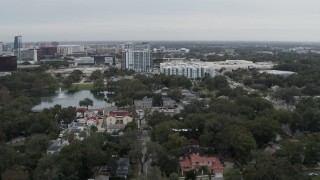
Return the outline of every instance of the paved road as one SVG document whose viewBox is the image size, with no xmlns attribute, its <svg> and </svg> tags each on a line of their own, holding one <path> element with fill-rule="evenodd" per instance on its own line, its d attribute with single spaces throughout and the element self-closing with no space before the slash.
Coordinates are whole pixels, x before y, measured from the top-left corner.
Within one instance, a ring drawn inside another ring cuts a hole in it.
<svg viewBox="0 0 320 180">
<path fill-rule="evenodd" d="M 23 142 L 25 141 L 25 137 L 20 136 L 22 137 L 17 137 L 17 138 L 10 140 L 12 141 L 7 142 L 7 144 L 14 144 L 18 143 Z"/>
<path fill-rule="evenodd" d="M 238 87 L 242 87 L 242 88 L 250 93 L 256 92 L 256 90 L 248 87 L 241 83 L 234 81 L 230 78 L 226 76 L 225 76 L 229 84 L 230 88 L 234 89 L 234 88 Z"/>
<path fill-rule="evenodd" d="M 151 141 L 150 140 L 149 134 L 147 130 L 143 130 L 142 133 L 142 143 L 143 147 L 142 150 L 143 156 L 143 158 L 144 160 L 148 149 L 147 148 L 147 142 Z M 147 159 L 149 160 L 144 164 L 143 171 L 146 176 L 148 174 L 148 170 L 150 166 L 151 162 L 151 159 Z"/>
</svg>

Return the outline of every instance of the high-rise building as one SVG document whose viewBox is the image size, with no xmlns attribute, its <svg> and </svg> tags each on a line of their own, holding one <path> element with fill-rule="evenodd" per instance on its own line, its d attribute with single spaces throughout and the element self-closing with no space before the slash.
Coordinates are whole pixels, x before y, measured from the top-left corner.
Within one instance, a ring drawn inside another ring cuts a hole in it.
<svg viewBox="0 0 320 180">
<path fill-rule="evenodd" d="M 143 42 L 145 43 L 133 43 L 135 44 L 129 43 L 125 44 L 124 49 L 122 52 L 122 62 L 121 66 L 124 70 L 125 69 L 133 70 L 137 72 L 152 72 L 153 64 L 151 47 L 149 43 Z"/>
<path fill-rule="evenodd" d="M 141 42 L 143 43 L 130 43 L 122 44 L 121 47 L 123 50 L 130 50 L 128 49 L 135 50 L 146 50 L 146 49 L 150 50 L 151 48 L 151 47 L 150 43 L 146 42 Z"/>
<path fill-rule="evenodd" d="M 137 72 L 152 72 L 153 65 L 152 56 L 151 50 L 124 50 L 122 54 L 122 68 L 136 71 Z"/>
<path fill-rule="evenodd" d="M 0 41 L 0 56 L 2 54 L 4 50 L 3 45 L 2 41 L 1 43 Z"/>
<path fill-rule="evenodd" d="M 41 48 L 40 46 L 41 56 L 44 57 L 54 57 L 57 53 L 57 47 L 55 46 L 42 46 Z"/>
<path fill-rule="evenodd" d="M 22 41 L 22 36 L 15 36 L 14 41 L 14 49 L 16 49 L 23 48 Z"/>
<path fill-rule="evenodd" d="M 15 56 L 8 55 L 10 56 L 0 56 L 0 72 L 6 72 L 15 71 L 17 68 L 17 57 Z"/>
<path fill-rule="evenodd" d="M 20 49 L 22 48 L 14 50 L 14 55 L 17 56 L 19 62 L 20 61 L 38 61 L 37 56 L 37 50 L 35 49 Z"/>
</svg>

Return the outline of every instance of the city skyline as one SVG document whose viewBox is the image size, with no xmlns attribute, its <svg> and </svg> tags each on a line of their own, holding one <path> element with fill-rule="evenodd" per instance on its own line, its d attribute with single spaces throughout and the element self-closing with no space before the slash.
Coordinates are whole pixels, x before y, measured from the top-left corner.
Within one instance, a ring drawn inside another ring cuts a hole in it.
<svg viewBox="0 0 320 180">
<path fill-rule="evenodd" d="M 126 0 L 110 0 L 106 1 L 98 0 L 87 1 L 83 0 L 71 0 L 67 1 L 57 0 L 32 0 L 28 1 L 10 0 L 4 0 L 1 4 L 0 10 L 1 14 L 0 19 L 1 24 L 0 35 L 0 41 L 12 42 L 15 35 L 23 35 L 24 42 L 41 41 L 103 41 L 160 40 L 178 40 L 243 41 L 305 41 L 320 42 L 320 26 L 317 22 L 320 16 L 318 9 L 320 2 L 315 0 L 304 1 L 292 0 L 284 0 L 278 1 L 274 0 L 266 1 L 244 0 L 240 1 L 232 0 L 191 0 L 187 1 L 177 0 L 173 1 L 167 0 L 159 2 L 151 0 L 138 0 L 134 1 Z M 16 14 L 11 15 L 14 9 Z"/>
</svg>

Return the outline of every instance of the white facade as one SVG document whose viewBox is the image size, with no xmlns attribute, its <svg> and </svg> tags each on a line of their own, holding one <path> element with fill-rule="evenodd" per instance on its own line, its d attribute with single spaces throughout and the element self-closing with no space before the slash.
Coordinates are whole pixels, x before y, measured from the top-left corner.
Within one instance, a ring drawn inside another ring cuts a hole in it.
<svg viewBox="0 0 320 180">
<path fill-rule="evenodd" d="M 201 78 L 207 73 L 208 74 L 212 77 L 214 77 L 218 71 L 222 69 L 226 71 L 230 71 L 240 69 L 248 69 L 252 68 L 259 69 L 263 70 L 270 69 L 274 66 L 274 64 L 270 62 L 259 62 L 255 63 L 251 61 L 241 60 L 225 60 L 227 61 L 209 62 L 204 62 L 196 61 L 198 62 L 187 61 L 189 62 L 184 61 L 180 61 L 170 62 L 160 63 L 160 73 L 163 73 L 167 75 L 180 75 L 185 76 L 192 79 Z"/>
<path fill-rule="evenodd" d="M 152 50 L 156 53 L 164 53 L 179 54 L 185 54 L 190 52 L 190 49 L 185 48 L 175 49 L 171 48 L 167 49 L 166 48 L 162 46 L 163 47 L 158 48 L 160 49 L 155 48 Z"/>
<path fill-rule="evenodd" d="M 14 50 L 14 55 L 17 56 L 18 61 L 37 61 L 37 50 L 35 49 L 18 49 Z"/>
<path fill-rule="evenodd" d="M 204 77 L 206 73 L 210 75 L 211 77 L 215 76 L 215 70 L 212 66 L 208 66 L 206 63 L 202 62 L 169 62 L 167 63 L 160 63 L 160 72 L 165 74 L 168 75 L 176 75 L 185 76 L 193 79 L 200 78 Z"/>
<path fill-rule="evenodd" d="M 130 50 L 124 50 L 122 54 L 123 59 L 122 64 L 122 68 L 136 71 L 137 72 L 151 72 L 152 70 L 153 64 L 151 55 L 151 51 L 146 49 L 147 50 L 134 50 L 128 49 Z"/>
<path fill-rule="evenodd" d="M 109 116 L 106 118 L 106 122 L 107 126 L 113 124 L 122 124 L 126 125 L 130 122 L 132 122 L 132 117 L 128 116 Z"/>
<path fill-rule="evenodd" d="M 57 47 L 57 54 L 59 55 L 63 55 L 63 56 L 77 52 L 83 52 L 84 50 L 84 46 L 78 45 L 60 45 L 58 46 Z"/>
<path fill-rule="evenodd" d="M 110 111 L 107 117 L 106 116 L 106 120 L 107 132 L 109 133 L 116 132 L 120 130 L 125 128 L 125 127 L 128 123 L 132 122 L 133 118 L 131 117 L 129 112 L 125 111 Z"/>
</svg>

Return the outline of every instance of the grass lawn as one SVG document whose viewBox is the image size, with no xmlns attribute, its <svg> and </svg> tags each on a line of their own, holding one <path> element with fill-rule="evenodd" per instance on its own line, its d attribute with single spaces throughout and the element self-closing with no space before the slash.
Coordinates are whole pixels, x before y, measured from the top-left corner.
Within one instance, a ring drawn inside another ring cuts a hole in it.
<svg viewBox="0 0 320 180">
<path fill-rule="evenodd" d="M 86 83 L 84 84 L 72 84 L 71 87 L 68 88 L 64 87 L 64 89 L 69 90 L 92 90 L 93 88 L 93 84 L 91 83 Z"/>
<path fill-rule="evenodd" d="M 314 180 L 320 180 L 320 176 L 315 176 L 310 179 Z"/>
</svg>

